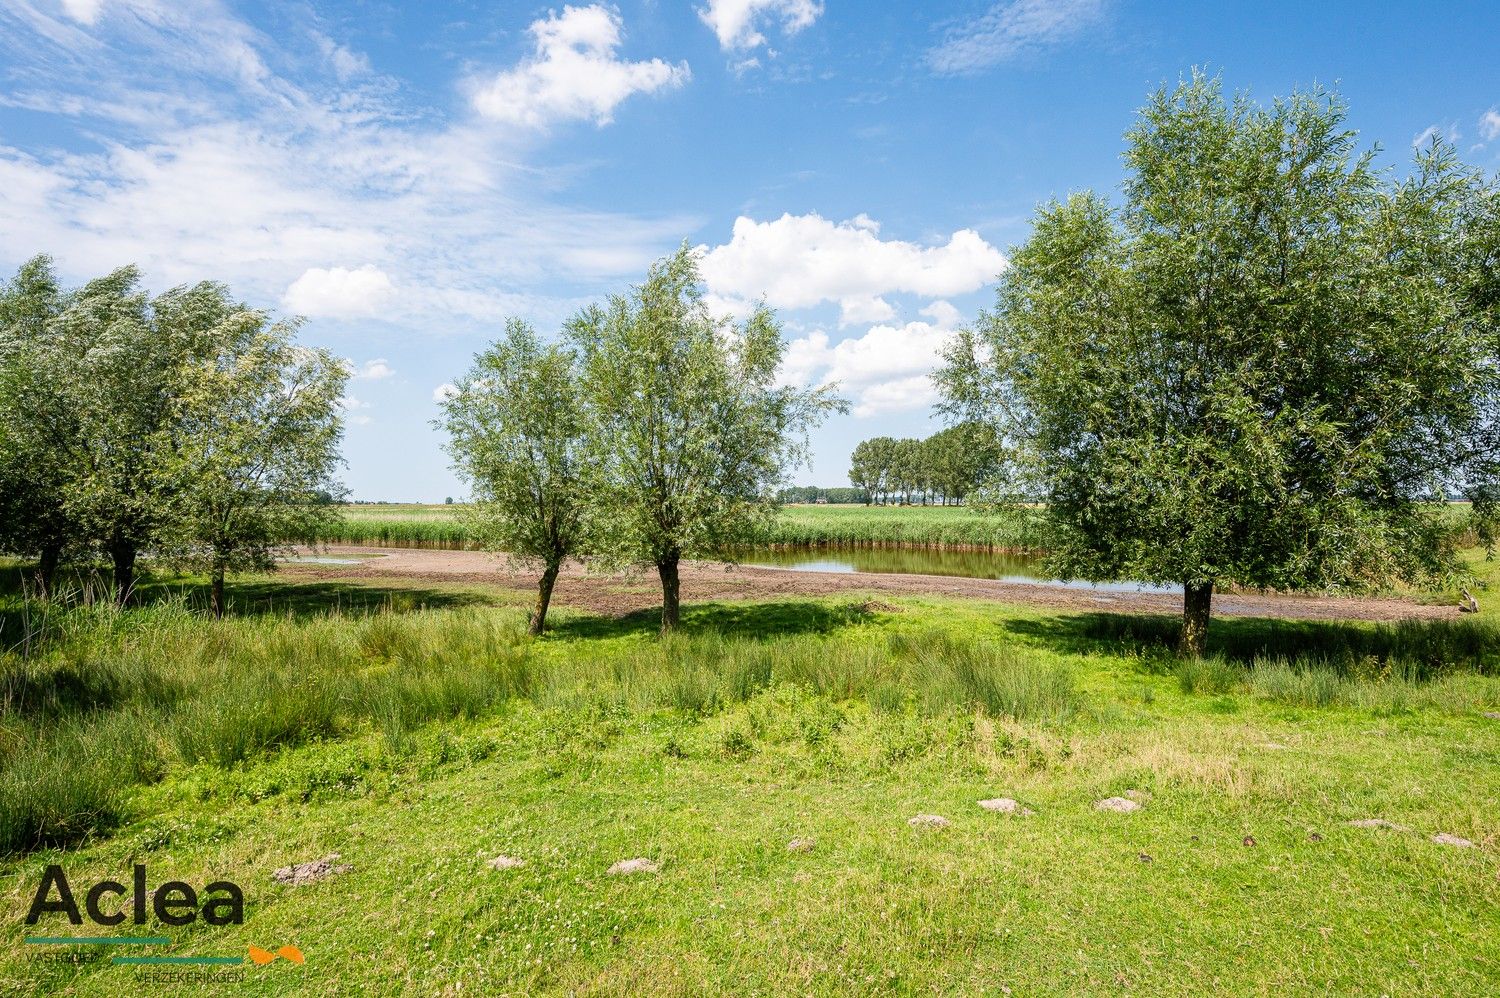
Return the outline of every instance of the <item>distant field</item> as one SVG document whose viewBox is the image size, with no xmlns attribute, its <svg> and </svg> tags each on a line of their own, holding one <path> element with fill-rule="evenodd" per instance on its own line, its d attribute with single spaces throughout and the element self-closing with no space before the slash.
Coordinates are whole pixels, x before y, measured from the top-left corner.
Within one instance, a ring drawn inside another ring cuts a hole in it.
<svg viewBox="0 0 1500 998">
<path fill-rule="evenodd" d="M 845 545 L 908 545 L 1018 549 L 1034 548 L 1038 541 L 1015 514 L 986 514 L 962 507 L 887 507 L 798 505 L 785 507 L 773 531 L 761 541 L 766 544 Z M 321 536 L 324 542 L 397 546 L 456 548 L 466 547 L 470 537 L 461 520 L 462 505 L 409 505 L 344 506 L 343 523 Z"/>
</svg>

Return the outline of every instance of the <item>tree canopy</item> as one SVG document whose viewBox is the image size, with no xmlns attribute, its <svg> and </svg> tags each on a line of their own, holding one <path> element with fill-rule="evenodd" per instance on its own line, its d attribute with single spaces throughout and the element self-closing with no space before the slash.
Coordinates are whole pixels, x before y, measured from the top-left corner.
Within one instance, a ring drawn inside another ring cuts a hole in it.
<svg viewBox="0 0 1500 998">
<path fill-rule="evenodd" d="M 544 345 L 529 324 L 511 319 L 503 338 L 475 357 L 474 364 L 443 403 L 441 425 L 449 435 L 448 448 L 458 472 L 472 487 L 473 501 L 468 517 L 475 536 L 486 549 L 505 551 L 519 559 L 542 564 L 538 601 L 530 622 L 531 634 L 542 633 L 554 585 L 564 560 L 583 551 L 589 486 L 585 476 L 585 424 L 574 353 L 560 345 Z"/>
<path fill-rule="evenodd" d="M 277 323 L 233 300 L 224 286 L 208 282 L 148 295 L 135 268 L 127 266 L 75 289 L 62 289 L 46 257 L 31 259 L 0 292 L 0 471 L 6 517 L 0 548 L 40 557 L 39 575 L 45 587 L 64 556 L 102 554 L 110 561 L 117 600 L 130 599 L 138 554 L 145 550 L 211 569 L 212 605 L 222 611 L 222 572 L 234 567 L 269 567 L 272 547 L 310 533 L 331 494 L 341 491 L 332 478 L 341 426 L 337 405 L 347 373 L 333 356 L 293 345 L 294 324 Z"/>
<path fill-rule="evenodd" d="M 1429 501 L 1487 476 L 1497 395 L 1495 313 L 1480 314 L 1481 264 L 1466 258 L 1466 218 L 1483 202 L 1484 184 L 1440 145 L 1422 152 L 1410 176 L 1395 179 L 1358 151 L 1340 98 L 1318 90 L 1259 106 L 1245 97 L 1226 98 L 1219 81 L 1197 76 L 1153 95 L 1128 137 L 1123 207 L 1091 193 L 1044 205 L 1000 281 L 995 309 L 956 339 L 938 376 L 949 417 L 989 421 L 1019 456 L 1015 494 L 1048 502 L 1050 562 L 1064 577 L 1136 579 L 1184 585 L 1184 651 L 1203 652 L 1213 587 L 1226 583 L 1282 589 L 1358 585 L 1432 572 L 1444 564 L 1438 524 Z"/>
<path fill-rule="evenodd" d="M 776 377 L 785 346 L 774 313 L 762 306 L 738 325 L 711 313 L 703 299 L 696 256 L 687 246 L 652 266 L 643 285 L 580 312 L 566 327 L 567 339 L 577 348 L 598 527 L 596 554 L 603 561 L 655 564 L 663 587 L 663 631 L 676 627 L 679 617 L 678 564 L 683 557 L 726 557 L 735 545 L 753 540 L 774 513 L 786 470 L 805 454 L 807 429 L 845 404 L 828 387 L 809 390 L 777 385 Z"/>
</svg>

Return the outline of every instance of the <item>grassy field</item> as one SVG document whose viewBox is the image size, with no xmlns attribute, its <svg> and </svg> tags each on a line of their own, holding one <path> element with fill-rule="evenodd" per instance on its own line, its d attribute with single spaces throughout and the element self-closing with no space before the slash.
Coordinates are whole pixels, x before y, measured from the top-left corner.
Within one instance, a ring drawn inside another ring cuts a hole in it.
<svg viewBox="0 0 1500 998">
<path fill-rule="evenodd" d="M 1017 515 L 1001 513 L 984 514 L 964 507 L 889 507 L 792 505 L 784 508 L 775 525 L 761 543 L 801 545 L 904 545 L 993 548 L 1013 550 L 1035 547 L 1037 539 Z M 468 533 L 461 521 L 462 505 L 380 505 L 343 507 L 343 522 L 322 536 L 324 542 L 397 546 L 460 548 L 467 544 Z"/>
<path fill-rule="evenodd" d="M 555 633 L 530 641 L 508 596 L 474 588 L 415 589 L 247 580 L 233 594 L 241 615 L 215 623 L 194 612 L 198 584 L 162 584 L 137 611 L 4 604 L 0 808 L 8 857 L 0 862 L 7 932 L 0 943 L 0 988 L 8 993 L 103 994 L 138 987 L 137 970 L 88 953 L 79 963 L 40 959 L 20 920 L 45 864 L 61 861 L 77 885 L 147 864 L 152 882 L 235 880 L 248 898 L 243 927 L 123 928 L 172 936 L 172 954 L 224 954 L 294 943 L 308 962 L 243 968 L 248 993 L 466 993 L 737 994 L 836 993 L 1491 994 L 1500 988 L 1499 851 L 1500 713 L 1500 617 L 1385 627 L 1216 620 L 1212 659 L 1185 665 L 1170 654 L 1170 620 L 1057 614 L 959 601 L 904 599 L 891 606 L 836 599 L 687 607 L 684 635 L 662 644 L 649 613 L 614 621 L 562 609 Z M 338 852 L 352 870 L 306 887 L 273 884 L 272 869 Z M 1145 805 L 1133 814 L 1100 813 L 1093 802 L 1132 791 Z M 1028 818 L 990 813 L 975 802 L 1004 795 L 1035 811 Z M 610 864 L 640 856 L 660 872 L 611 877 Z M 943 815 L 947 828 L 912 828 L 916 814 Z M 1463 849 L 1429 841 L 1440 832 L 1478 843 Z M 500 853 L 526 861 L 512 870 L 487 865 Z M 1349 826 L 1375 817 L 1406 830 Z"/>
</svg>

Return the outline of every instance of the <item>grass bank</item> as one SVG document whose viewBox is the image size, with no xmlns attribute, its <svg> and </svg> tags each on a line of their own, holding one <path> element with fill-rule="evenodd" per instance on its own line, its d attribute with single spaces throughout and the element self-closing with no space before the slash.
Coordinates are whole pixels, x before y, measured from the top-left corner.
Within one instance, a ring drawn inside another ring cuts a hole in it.
<svg viewBox="0 0 1500 998">
<path fill-rule="evenodd" d="M 889 507 L 797 505 L 784 507 L 771 530 L 759 542 L 770 545 L 822 545 L 914 547 L 1017 551 L 1034 549 L 1038 542 L 1035 531 L 1015 513 L 981 513 L 965 507 Z M 461 519 L 462 505 L 382 505 L 342 507 L 342 519 L 319 537 L 325 543 L 442 548 L 465 548 L 470 536 Z"/>
<path fill-rule="evenodd" d="M 26 650 L 5 653 L 0 768 L 11 854 L 0 862 L 7 933 L 0 938 L 0 985 L 17 993 L 96 994 L 139 986 L 135 970 L 90 953 L 76 962 L 44 961 L 22 943 L 21 915 L 46 863 L 63 862 L 75 883 L 122 876 L 144 861 L 154 881 L 233 879 L 247 894 L 244 927 L 139 928 L 173 937 L 172 954 L 244 953 L 248 945 L 297 944 L 308 963 L 247 967 L 241 986 L 254 995 L 353 989 L 373 993 L 897 993 L 1289 992 L 1491 994 L 1500 980 L 1500 939 L 1493 931 L 1500 739 L 1497 625 L 1487 620 L 1384 627 L 1216 620 L 1212 658 L 1187 665 L 1173 657 L 1167 618 L 1053 614 L 953 600 L 905 599 L 884 606 L 848 599 L 690 606 L 682 636 L 659 642 L 650 613 L 614 620 L 561 610 L 553 634 L 526 639 L 520 611 L 473 589 L 413 592 L 249 582 L 232 603 L 248 612 L 216 623 L 190 612 L 191 589 L 124 613 L 99 607 L 23 608 L 10 601 L 0 634 L 26 634 Z M 336 852 L 354 869 L 309 887 L 275 885 L 270 870 Z M 1132 791 L 1146 804 L 1134 814 L 1099 813 L 1093 802 Z M 610 877 L 609 865 L 638 856 L 659 864 L 658 874 Z M 976 805 L 1012 796 L 1034 814 L 1004 818 Z M 944 815 L 949 826 L 921 831 L 907 824 L 918 813 Z M 1441 831 L 1477 844 L 1463 849 L 1429 841 Z M 506 871 L 486 865 L 499 853 L 526 861 Z M 1380 817 L 1405 830 L 1350 827 Z"/>
</svg>

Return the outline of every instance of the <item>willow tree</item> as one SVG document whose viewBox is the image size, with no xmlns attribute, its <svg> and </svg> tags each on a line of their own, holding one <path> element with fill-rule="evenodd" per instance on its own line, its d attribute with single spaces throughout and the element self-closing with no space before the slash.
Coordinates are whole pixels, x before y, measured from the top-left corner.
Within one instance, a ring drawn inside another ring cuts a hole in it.
<svg viewBox="0 0 1500 998">
<path fill-rule="evenodd" d="M 272 321 L 265 313 L 234 301 L 222 285 L 203 284 L 177 292 L 174 306 L 194 315 L 171 401 L 170 440 L 159 476 L 171 515 L 158 545 L 174 561 L 209 572 L 212 614 L 223 616 L 225 579 L 227 572 L 274 569 L 274 556 L 294 542 L 315 543 L 321 528 L 337 516 L 327 498 L 343 491 L 335 476 L 341 461 L 342 409 L 340 402 L 348 376 L 345 366 L 328 351 L 298 346 L 294 321 Z"/>
<path fill-rule="evenodd" d="M 67 305 L 67 294 L 57 280 L 50 258 L 39 256 L 23 264 L 13 279 L 0 286 L 0 551 L 38 558 L 35 579 L 43 596 L 52 591 L 55 574 L 66 552 L 79 550 L 84 540 L 64 504 L 67 479 L 76 469 L 70 446 L 76 437 L 76 418 L 61 388 L 52 344 L 53 324 Z"/>
<path fill-rule="evenodd" d="M 1445 555 L 1432 503 L 1486 445 L 1478 441 L 1495 410 L 1494 329 L 1474 320 L 1453 268 L 1478 180 L 1440 146 L 1421 153 L 1409 177 L 1393 178 L 1358 151 L 1340 98 L 1317 90 L 1260 107 L 1243 96 L 1226 100 L 1218 81 L 1196 76 L 1153 96 L 1128 135 L 1123 207 L 1088 193 L 1044 206 L 1000 281 L 995 309 L 955 342 L 938 377 L 949 416 L 992 420 L 1025 461 L 1016 493 L 1048 502 L 1052 565 L 1063 577 L 1178 582 L 1184 589 L 1183 653 L 1203 653 L 1214 588 L 1226 583 L 1281 590 L 1355 586 L 1436 571 Z"/>
<path fill-rule="evenodd" d="M 601 305 L 585 309 L 567 325 L 567 335 L 579 353 L 596 516 L 599 553 L 606 561 L 646 563 L 656 567 L 663 592 L 662 631 L 679 625 L 679 563 L 684 558 L 726 558 L 734 545 L 753 539 L 775 514 L 786 471 L 805 453 L 807 430 L 844 403 L 828 387 L 808 390 L 776 385 L 784 344 L 775 315 L 761 305 L 740 325 L 712 314 L 703 300 L 696 256 L 687 246 L 652 266 L 644 284 Z"/>
<path fill-rule="evenodd" d="M 537 603 L 528 627 L 533 635 L 542 634 L 555 582 L 566 559 L 581 552 L 585 534 L 584 424 L 573 353 L 559 345 L 543 345 L 530 325 L 511 319 L 504 337 L 476 357 L 470 371 L 455 384 L 455 391 L 442 403 L 443 415 L 437 424 L 449 433 L 448 450 L 461 477 L 470 484 L 472 500 L 467 515 L 473 534 L 485 549 L 507 552 L 516 559 L 541 565 Z"/>
</svg>

